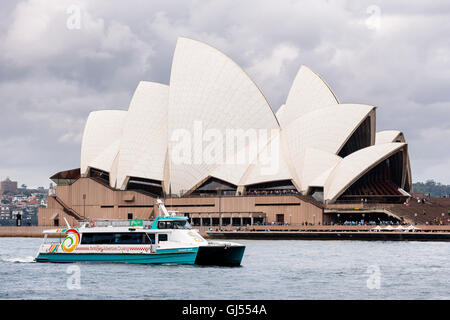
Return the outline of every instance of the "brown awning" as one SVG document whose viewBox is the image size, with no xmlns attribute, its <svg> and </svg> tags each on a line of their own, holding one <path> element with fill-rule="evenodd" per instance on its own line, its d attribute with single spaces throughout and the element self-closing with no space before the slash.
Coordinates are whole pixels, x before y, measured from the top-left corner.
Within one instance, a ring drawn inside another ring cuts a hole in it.
<svg viewBox="0 0 450 320">
<path fill-rule="evenodd" d="M 77 169 L 73 169 L 59 172 L 50 177 L 50 179 L 76 179 L 80 178 L 80 168 L 75 168 Z"/>
<path fill-rule="evenodd" d="M 80 168 L 75 168 L 77 169 L 73 169 L 59 172 L 50 177 L 51 180 L 58 185 L 69 185 L 73 183 L 78 179 L 80 178 Z"/>
</svg>

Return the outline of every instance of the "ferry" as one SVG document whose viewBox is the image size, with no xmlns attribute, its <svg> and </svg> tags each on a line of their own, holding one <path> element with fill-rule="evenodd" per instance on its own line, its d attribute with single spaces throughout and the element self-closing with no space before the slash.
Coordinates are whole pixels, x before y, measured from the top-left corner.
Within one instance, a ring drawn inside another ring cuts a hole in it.
<svg viewBox="0 0 450 320">
<path fill-rule="evenodd" d="M 68 228 L 44 230 L 44 239 L 35 258 L 36 262 L 74 263 L 81 262 L 114 263 L 165 264 L 189 264 L 227 266 L 240 266 L 246 246 L 232 242 L 208 241 L 201 236 L 197 230 L 192 228 L 185 216 L 176 216 L 174 212 L 169 213 L 160 199 L 157 199 L 159 209 L 165 213 L 152 220 L 95 220 L 81 222 L 79 228 L 73 228 L 66 222 Z"/>
</svg>

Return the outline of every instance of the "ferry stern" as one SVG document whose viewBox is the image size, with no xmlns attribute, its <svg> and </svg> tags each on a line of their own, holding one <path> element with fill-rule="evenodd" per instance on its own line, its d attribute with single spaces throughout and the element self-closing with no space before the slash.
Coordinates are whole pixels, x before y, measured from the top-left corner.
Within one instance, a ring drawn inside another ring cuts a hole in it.
<svg viewBox="0 0 450 320">
<path fill-rule="evenodd" d="M 195 262 L 195 264 L 200 265 L 230 266 L 240 266 L 245 250 L 245 246 L 237 244 L 232 243 L 210 243 L 206 246 L 199 246 Z"/>
</svg>

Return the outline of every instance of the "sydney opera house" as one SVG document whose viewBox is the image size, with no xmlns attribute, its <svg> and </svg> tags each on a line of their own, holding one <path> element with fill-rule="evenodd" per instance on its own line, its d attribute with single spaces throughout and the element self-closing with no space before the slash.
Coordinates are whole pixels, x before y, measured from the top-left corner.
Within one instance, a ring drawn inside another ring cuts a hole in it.
<svg viewBox="0 0 450 320">
<path fill-rule="evenodd" d="M 39 223 L 43 225 L 55 225 L 63 223 L 63 217 L 70 221 L 97 218 L 120 219 L 151 218 L 158 214 L 156 199 L 164 198 L 167 207 L 189 217 L 195 225 L 245 225 L 267 223 L 304 224 L 330 224 L 355 206 L 403 203 L 411 191 L 411 171 L 407 145 L 403 133 L 396 130 L 376 131 L 376 107 L 370 105 L 341 103 L 323 79 L 307 67 L 301 66 L 292 84 L 285 102 L 275 113 L 259 88 L 245 72 L 228 57 L 213 47 L 191 39 L 179 38 L 174 52 L 169 85 L 144 81 L 138 84 L 127 110 L 108 110 L 91 112 L 86 122 L 82 142 L 80 168 L 59 172 L 50 178 L 56 183 L 56 193 L 49 196 L 48 207 L 40 210 Z M 374 220 L 400 218 L 384 211 L 368 210 L 366 217 Z"/>
</svg>

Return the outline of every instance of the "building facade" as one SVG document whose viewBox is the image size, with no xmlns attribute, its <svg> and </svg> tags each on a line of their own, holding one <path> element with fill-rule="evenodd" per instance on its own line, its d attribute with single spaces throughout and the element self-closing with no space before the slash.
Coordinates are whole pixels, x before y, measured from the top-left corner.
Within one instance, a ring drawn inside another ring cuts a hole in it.
<svg viewBox="0 0 450 320">
<path fill-rule="evenodd" d="M 163 199 L 168 210 L 176 211 L 178 215 L 188 216 L 193 224 L 199 226 L 241 226 L 272 223 L 281 224 L 322 224 L 323 206 L 312 197 L 302 195 L 298 193 L 290 194 L 273 193 L 265 195 L 245 195 L 238 196 L 232 195 L 210 196 L 203 195 L 184 197 L 169 197 Z M 69 185 L 57 185 L 55 194 L 48 197 L 47 207 L 39 210 L 39 225 L 53 226 L 58 225 L 65 225 L 65 219 L 72 225 L 76 225 L 81 220 L 112 219 L 151 219 L 159 215 L 157 201 L 158 197 L 141 190 L 119 190 L 109 187 L 107 183 L 97 178 L 81 177 Z"/>
<path fill-rule="evenodd" d="M 213 47 L 191 39 L 179 37 L 173 58 L 169 85 L 143 81 L 139 83 L 127 110 L 108 110 L 92 112 L 87 119 L 82 142 L 80 168 L 60 172 L 51 178 L 56 184 L 56 194 L 49 197 L 47 208 L 41 210 L 39 220 L 43 224 L 61 223 L 63 217 L 74 220 L 100 218 L 146 218 L 155 216 L 155 200 L 164 197 L 167 206 L 184 215 L 189 215 L 193 223 L 216 225 L 244 225 L 258 223 L 302 223 L 315 224 L 324 223 L 323 209 L 326 205 L 364 203 L 401 203 L 411 195 L 411 170 L 406 140 L 402 132 L 394 130 L 376 132 L 376 107 L 369 105 L 340 103 L 328 85 L 315 73 L 305 66 L 301 66 L 290 89 L 285 103 L 275 113 L 254 81 L 231 59 Z"/>
<path fill-rule="evenodd" d="M 6 192 L 12 193 L 13 194 L 17 193 L 17 189 L 18 185 L 17 181 L 11 181 L 9 177 L 8 176 L 5 180 L 0 182 L 0 195 L 1 195 Z"/>
</svg>

